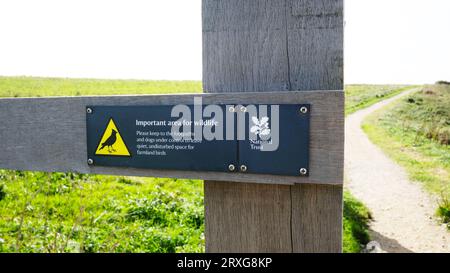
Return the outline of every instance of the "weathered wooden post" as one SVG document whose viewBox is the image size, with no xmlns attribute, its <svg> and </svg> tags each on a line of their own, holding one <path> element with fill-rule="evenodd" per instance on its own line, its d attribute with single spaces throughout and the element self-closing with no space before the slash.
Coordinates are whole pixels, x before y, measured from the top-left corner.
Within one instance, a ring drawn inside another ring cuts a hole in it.
<svg viewBox="0 0 450 273">
<path fill-rule="evenodd" d="M 203 0 L 203 84 L 206 93 L 325 90 L 343 90 L 343 0 Z M 257 184 L 205 181 L 206 241 L 206 252 L 340 252 L 342 247 L 342 194 L 343 150 L 343 99 L 329 100 L 324 109 L 318 110 L 318 102 L 312 103 L 310 156 L 311 172 L 324 177 L 324 184 L 299 184 L 287 185 Z M 335 115 L 335 120 L 322 120 L 320 111 L 327 109 Z M 315 131 L 330 137 L 314 136 Z M 338 185 L 326 185 L 329 179 Z M 335 93 L 330 92 L 329 97 L 336 97 Z M 334 162 L 324 162 L 332 157 Z M 322 94 L 324 101 L 327 96 Z"/>
</svg>

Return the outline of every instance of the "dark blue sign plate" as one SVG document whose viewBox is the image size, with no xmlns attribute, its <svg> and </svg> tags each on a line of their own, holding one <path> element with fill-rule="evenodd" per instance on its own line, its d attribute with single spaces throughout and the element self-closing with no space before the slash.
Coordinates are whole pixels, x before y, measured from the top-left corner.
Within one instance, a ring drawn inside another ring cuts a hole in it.
<svg viewBox="0 0 450 273">
<path fill-rule="evenodd" d="M 249 173 L 270 174 L 293 176 L 309 176 L 309 143 L 310 105 L 279 105 L 278 117 L 274 117 L 273 105 L 271 111 L 268 111 L 268 126 L 271 130 L 272 138 L 268 141 L 261 141 L 260 136 L 255 140 L 245 140 L 239 142 L 239 160 L 241 165 L 244 165 Z M 254 131 L 260 134 L 264 131 L 264 117 L 261 112 L 258 120 L 251 118 L 247 119 L 246 134 L 251 136 Z M 279 128 L 276 128 L 275 123 L 278 119 Z M 274 137 L 275 131 L 278 131 L 278 137 Z M 267 149 L 276 149 L 271 151 Z M 267 147 L 269 143 L 271 147 Z"/>
<path fill-rule="evenodd" d="M 260 174 L 299 176 L 307 176 L 309 164 L 309 135 L 310 105 L 266 105 L 261 109 L 259 105 L 250 106 L 216 105 L 213 112 L 207 110 L 208 105 L 197 106 L 187 105 L 182 113 L 180 112 L 172 117 L 173 105 L 159 105 L 155 106 L 87 106 L 87 149 L 88 163 L 95 166 L 125 167 L 170 170 L 229 172 L 242 172 Z M 238 120 L 245 116 L 244 123 Z M 217 115 L 217 110 L 223 113 Z"/>
<path fill-rule="evenodd" d="M 172 135 L 172 126 L 179 118 L 171 118 L 172 106 L 94 106 L 88 107 L 87 122 L 87 142 L 88 158 L 93 160 L 92 165 L 160 169 L 227 172 L 229 164 L 237 161 L 237 141 L 215 140 L 209 141 L 192 139 L 191 141 L 183 140 L 176 141 Z M 187 106 L 193 114 L 193 106 Z M 109 137 L 113 139 L 108 142 Z"/>
</svg>

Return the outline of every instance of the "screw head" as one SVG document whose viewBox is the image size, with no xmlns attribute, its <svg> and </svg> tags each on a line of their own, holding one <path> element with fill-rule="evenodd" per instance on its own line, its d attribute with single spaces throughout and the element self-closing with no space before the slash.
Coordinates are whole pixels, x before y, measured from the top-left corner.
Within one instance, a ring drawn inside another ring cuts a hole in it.
<svg viewBox="0 0 450 273">
<path fill-rule="evenodd" d="M 300 113 L 305 114 L 308 112 L 308 108 L 304 106 L 300 108 Z"/>
<path fill-rule="evenodd" d="M 247 166 L 245 165 L 241 165 L 240 168 L 241 173 L 242 172 L 246 172 L 247 170 Z"/>
<path fill-rule="evenodd" d="M 241 112 L 247 112 L 247 108 L 245 106 L 241 106 L 240 109 Z"/>
<path fill-rule="evenodd" d="M 229 112 L 235 112 L 235 107 L 231 106 L 228 108 Z"/>
<path fill-rule="evenodd" d="M 94 161 L 93 160 L 89 158 L 87 161 L 88 165 L 93 165 Z"/>
<path fill-rule="evenodd" d="M 91 108 L 87 108 L 86 111 L 89 115 L 90 114 L 93 112 Z"/>
<path fill-rule="evenodd" d="M 235 165 L 231 164 L 228 166 L 229 171 L 233 172 L 234 170 L 235 172 Z"/>
<path fill-rule="evenodd" d="M 300 174 L 304 176 L 305 175 L 309 172 L 308 171 L 306 168 L 301 168 L 300 170 Z"/>
</svg>

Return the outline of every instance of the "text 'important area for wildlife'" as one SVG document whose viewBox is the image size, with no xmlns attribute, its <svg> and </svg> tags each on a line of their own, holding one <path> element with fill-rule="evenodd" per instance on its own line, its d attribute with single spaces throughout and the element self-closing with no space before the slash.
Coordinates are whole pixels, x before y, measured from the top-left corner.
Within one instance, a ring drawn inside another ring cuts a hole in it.
<svg viewBox="0 0 450 273">
<path fill-rule="evenodd" d="M 300 105 L 163 105 L 141 106 L 90 106 L 86 107 L 87 133 L 87 164 L 94 166 L 124 167 L 168 170 L 234 172 L 298 176 L 309 176 L 309 135 L 310 105 Z"/>
</svg>

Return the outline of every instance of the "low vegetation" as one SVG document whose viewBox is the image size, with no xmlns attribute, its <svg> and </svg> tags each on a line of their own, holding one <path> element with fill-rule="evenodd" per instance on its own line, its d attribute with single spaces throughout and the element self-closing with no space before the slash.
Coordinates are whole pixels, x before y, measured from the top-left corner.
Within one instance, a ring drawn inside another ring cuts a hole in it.
<svg viewBox="0 0 450 273">
<path fill-rule="evenodd" d="M 408 89 L 412 88 L 412 86 L 396 85 L 348 85 L 345 89 L 345 93 L 346 97 L 345 102 L 346 103 L 345 110 L 346 115 L 347 115 L 374 104 L 380 101 L 396 95 Z"/>
<path fill-rule="evenodd" d="M 370 213 L 368 209 L 359 201 L 355 198 L 348 191 L 344 191 L 344 204 L 343 217 L 344 227 L 343 234 L 344 232 L 343 241 L 343 251 L 346 253 L 356 253 L 361 251 L 364 245 L 365 245 L 370 241 L 370 237 L 368 232 L 369 224 L 372 218 Z"/>
<path fill-rule="evenodd" d="M 450 85 L 444 82 L 439 84 L 426 86 L 419 91 L 375 113 L 364 122 L 363 128 L 373 142 L 377 144 L 391 157 L 404 167 L 408 172 L 412 180 L 422 182 L 426 189 L 440 197 L 438 212 L 444 222 L 450 227 L 450 122 Z"/>
<path fill-rule="evenodd" d="M 200 181 L 189 180 L 129 178 L 106 176 L 53 173 L 9 171 L 0 171 L 3 192 L 0 204 L 0 252 L 204 252 L 204 228 L 203 187 Z"/>
<path fill-rule="evenodd" d="M 12 171 L 0 170 L 0 252 L 204 252 L 204 242 L 203 182 L 196 180 L 185 180 L 152 178 L 118 177 L 111 176 Z M 201 82 L 191 81 L 176 82 L 170 81 L 142 81 L 34 78 L 26 77 L 0 77 L 0 97 L 72 96 L 83 95 L 152 94 L 161 93 L 202 92 Z M 344 194 L 344 252 L 360 252 L 361 246 L 369 240 L 367 228 L 370 215 L 365 207 L 348 193 Z M 359 100 L 368 100 L 356 86 L 350 86 L 351 93 L 346 97 L 352 99 L 352 106 Z M 380 94 L 396 89 L 387 87 Z"/>
<path fill-rule="evenodd" d="M 0 97 L 35 97 L 58 96 L 103 95 L 144 94 L 158 94 L 181 93 L 202 93 L 202 84 L 198 81 L 156 81 L 134 80 L 111 80 L 89 79 L 44 78 L 28 77 L 0 77 Z"/>
</svg>

